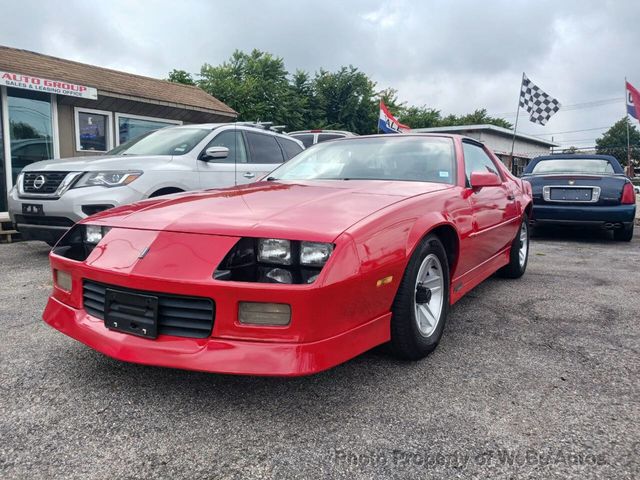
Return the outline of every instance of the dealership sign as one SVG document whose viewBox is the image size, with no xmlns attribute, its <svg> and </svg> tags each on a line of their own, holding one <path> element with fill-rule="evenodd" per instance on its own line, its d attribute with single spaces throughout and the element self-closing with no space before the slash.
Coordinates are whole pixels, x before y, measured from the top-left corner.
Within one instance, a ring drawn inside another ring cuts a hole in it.
<svg viewBox="0 0 640 480">
<path fill-rule="evenodd" d="M 67 82 L 54 80 L 2 71 L 0 71 L 0 85 L 16 88 L 37 91 L 41 92 L 96 100 L 98 97 L 96 88 L 79 85 Z"/>
</svg>

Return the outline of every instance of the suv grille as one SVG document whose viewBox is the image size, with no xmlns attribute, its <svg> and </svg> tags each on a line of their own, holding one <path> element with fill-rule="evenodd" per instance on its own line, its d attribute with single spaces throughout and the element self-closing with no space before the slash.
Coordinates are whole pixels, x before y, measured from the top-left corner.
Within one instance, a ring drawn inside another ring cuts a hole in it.
<svg viewBox="0 0 640 480">
<path fill-rule="evenodd" d="M 90 315 L 104 320 L 104 309 L 106 289 L 108 288 L 125 292 L 158 296 L 158 334 L 192 338 L 205 338 L 210 336 L 214 322 L 215 308 L 214 301 L 208 298 L 182 296 L 134 290 L 121 287 L 102 284 L 88 280 L 83 281 L 83 300 L 84 308 Z"/>
<path fill-rule="evenodd" d="M 23 180 L 23 190 L 25 193 L 46 194 L 54 194 L 69 172 L 47 172 L 25 172 Z M 35 179 L 39 179 L 37 183 Z"/>
</svg>

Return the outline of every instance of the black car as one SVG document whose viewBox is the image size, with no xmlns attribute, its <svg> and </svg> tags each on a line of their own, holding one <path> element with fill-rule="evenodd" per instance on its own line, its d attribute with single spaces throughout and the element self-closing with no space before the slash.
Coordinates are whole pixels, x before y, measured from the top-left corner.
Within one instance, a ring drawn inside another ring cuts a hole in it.
<svg viewBox="0 0 640 480">
<path fill-rule="evenodd" d="M 630 241 L 633 235 L 636 205 L 636 200 L 633 185 L 626 176 L 622 167 L 615 157 L 603 155 L 564 154 L 535 157 L 524 170 L 522 178 L 531 183 L 533 192 L 533 206 L 532 225 L 555 225 L 592 227 L 613 230 L 614 238 L 621 241 Z"/>
</svg>

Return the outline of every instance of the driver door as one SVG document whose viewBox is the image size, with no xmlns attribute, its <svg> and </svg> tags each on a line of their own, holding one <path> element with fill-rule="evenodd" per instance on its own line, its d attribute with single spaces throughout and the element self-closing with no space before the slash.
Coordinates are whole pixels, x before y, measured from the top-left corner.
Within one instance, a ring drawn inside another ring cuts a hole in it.
<svg viewBox="0 0 640 480">
<path fill-rule="evenodd" d="M 511 244 L 516 234 L 517 226 L 514 222 L 517 216 L 517 209 L 514 195 L 508 183 L 501 174 L 500 170 L 481 144 L 464 140 L 463 147 L 467 187 L 471 190 L 470 195 L 473 223 L 472 231 L 474 255 L 477 267 Z M 488 172 L 496 174 L 502 181 L 499 186 L 486 187 L 476 190 L 470 187 L 471 172 Z"/>
</svg>

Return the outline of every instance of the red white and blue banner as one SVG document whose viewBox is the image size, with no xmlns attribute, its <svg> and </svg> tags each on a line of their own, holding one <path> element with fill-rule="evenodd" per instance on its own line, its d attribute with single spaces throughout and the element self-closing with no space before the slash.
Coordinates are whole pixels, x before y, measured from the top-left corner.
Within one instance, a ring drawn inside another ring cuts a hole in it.
<svg viewBox="0 0 640 480">
<path fill-rule="evenodd" d="M 379 131 L 386 133 L 402 133 L 410 130 L 409 126 L 402 124 L 391 114 L 382 100 L 380 102 L 380 108 L 378 126 Z"/>
<path fill-rule="evenodd" d="M 637 120 L 640 120 L 640 92 L 635 88 L 628 82 L 626 82 L 626 97 L 627 113 L 633 117 Z"/>
</svg>

